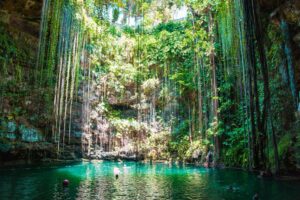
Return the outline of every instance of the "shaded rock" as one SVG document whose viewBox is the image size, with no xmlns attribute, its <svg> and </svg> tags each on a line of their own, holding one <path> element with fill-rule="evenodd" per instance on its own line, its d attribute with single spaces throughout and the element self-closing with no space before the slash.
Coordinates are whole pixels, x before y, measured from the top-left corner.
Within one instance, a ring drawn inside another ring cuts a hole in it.
<svg viewBox="0 0 300 200">
<path fill-rule="evenodd" d="M 2 121 L 1 126 L 0 133 L 0 137 L 6 138 L 11 140 L 15 140 L 17 137 L 16 132 L 17 128 L 17 124 L 15 122 L 11 121 L 8 122 Z"/>
<path fill-rule="evenodd" d="M 114 160 L 118 159 L 118 152 L 102 152 L 99 157 L 99 159 L 110 160 Z"/>
<path fill-rule="evenodd" d="M 16 131 L 17 127 L 16 123 L 14 122 L 8 122 L 7 125 L 7 132 L 12 133 L 14 133 Z"/>
<path fill-rule="evenodd" d="M 90 118 L 94 120 L 95 119 L 98 117 L 98 113 L 97 112 L 93 110 L 90 114 Z"/>
<path fill-rule="evenodd" d="M 22 141 L 29 142 L 35 142 L 42 141 L 42 136 L 37 130 L 32 128 L 28 128 L 23 125 L 22 124 L 19 128 L 20 133 L 22 138 Z"/>
<path fill-rule="evenodd" d="M 5 153 L 10 151 L 12 147 L 12 145 L 11 144 L 1 143 L 0 144 L 0 152 L 4 152 Z"/>
<path fill-rule="evenodd" d="M 81 138 L 83 134 L 81 131 L 75 131 L 74 133 L 73 131 L 73 136 L 77 138 Z"/>
<path fill-rule="evenodd" d="M 5 137 L 11 140 L 15 140 L 17 138 L 15 133 L 7 133 L 6 132 Z"/>
<path fill-rule="evenodd" d="M 283 4 L 286 1 L 284 0 L 260 0 L 259 2 L 261 7 L 266 10 L 272 10 Z"/>
<path fill-rule="evenodd" d="M 288 23 L 293 24 L 300 26 L 300 10 L 298 10 L 294 4 L 290 3 L 288 4 L 286 4 L 283 9 L 282 12 L 285 18 Z"/>
<path fill-rule="evenodd" d="M 31 19 L 36 18 L 40 18 L 41 14 L 43 1 L 39 0 L 20 0 L 16 1 L 10 0 L 4 0 L 0 1 L 0 7 L 4 10 L 8 10 L 13 13 L 17 13 L 21 15 L 25 16 Z"/>
<path fill-rule="evenodd" d="M 102 149 L 98 150 L 91 150 L 90 155 L 86 155 L 87 158 L 97 160 L 120 160 L 133 161 L 142 160 L 143 158 L 143 156 L 142 155 L 138 156 L 134 153 L 128 153 L 118 151 L 106 152 L 103 151 L 103 148 L 99 147 Z"/>
<path fill-rule="evenodd" d="M 132 161 L 141 160 L 142 158 L 141 156 L 140 158 L 138 157 L 134 154 L 135 155 L 129 155 L 121 154 L 120 153 L 119 158 L 123 160 Z"/>
<path fill-rule="evenodd" d="M 300 33 L 298 33 L 293 37 L 294 43 L 295 41 L 300 48 Z"/>
</svg>

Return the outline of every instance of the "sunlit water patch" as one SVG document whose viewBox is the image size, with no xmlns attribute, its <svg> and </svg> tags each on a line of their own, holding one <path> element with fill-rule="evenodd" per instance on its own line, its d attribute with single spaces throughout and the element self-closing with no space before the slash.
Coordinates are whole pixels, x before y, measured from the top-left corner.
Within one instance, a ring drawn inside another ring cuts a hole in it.
<svg viewBox="0 0 300 200">
<path fill-rule="evenodd" d="M 92 199 L 107 200 L 114 199 L 118 200 L 171 199 L 177 200 L 192 199 L 210 200 L 235 199 L 252 199 L 252 196 L 257 192 L 261 199 L 280 200 L 294 200 L 299 199 L 300 193 L 299 189 L 300 187 L 300 182 L 283 182 L 271 180 L 262 180 L 251 174 L 242 171 L 232 170 L 220 170 L 208 169 L 191 166 L 186 166 L 159 164 L 146 164 L 131 162 L 122 163 L 112 162 L 101 162 L 97 163 L 83 163 L 59 167 L 45 166 L 47 167 L 0 170 L 0 199 Z M 114 177 L 114 168 L 118 168 L 120 172 L 118 180 Z M 68 187 L 63 187 L 62 183 L 64 179 L 68 179 L 70 183 Z"/>
</svg>

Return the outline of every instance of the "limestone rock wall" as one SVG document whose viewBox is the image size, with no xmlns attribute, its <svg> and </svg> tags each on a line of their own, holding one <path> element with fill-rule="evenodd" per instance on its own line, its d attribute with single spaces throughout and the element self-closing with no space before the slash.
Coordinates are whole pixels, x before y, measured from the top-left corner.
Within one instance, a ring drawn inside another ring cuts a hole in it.
<svg viewBox="0 0 300 200">
<path fill-rule="evenodd" d="M 300 91 L 300 1 L 298 0 L 260 0 L 261 12 L 270 21 L 268 22 L 274 23 L 278 26 L 280 26 L 280 21 L 283 20 L 287 23 L 288 27 L 292 53 L 293 59 L 293 63 L 295 71 L 295 75 L 297 90 Z"/>
</svg>

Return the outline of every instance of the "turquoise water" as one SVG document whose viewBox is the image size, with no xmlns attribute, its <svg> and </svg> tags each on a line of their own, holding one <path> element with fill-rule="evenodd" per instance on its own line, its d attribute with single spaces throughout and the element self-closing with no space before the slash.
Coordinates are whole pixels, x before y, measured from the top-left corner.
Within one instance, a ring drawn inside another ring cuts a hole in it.
<svg viewBox="0 0 300 200">
<path fill-rule="evenodd" d="M 239 200 L 248 199 L 250 200 L 256 191 L 262 200 L 295 200 L 300 199 L 300 182 L 283 182 L 271 180 L 262 180 L 251 174 L 241 171 L 223 169 L 225 170 L 206 169 L 193 166 L 181 166 L 161 164 L 146 164 L 130 162 L 123 163 L 111 162 L 104 162 L 102 163 L 82 163 L 66 166 L 47 166 L 31 168 L 12 169 L 0 170 L 0 200 L 13 199 L 71 199 L 128 200 L 157 200 L 162 199 L 185 200 L 211 200 L 234 199 Z M 121 173 L 118 179 L 115 179 L 113 172 L 114 167 L 118 167 Z M 62 181 L 67 178 L 71 184 L 66 188 L 62 187 Z"/>
</svg>

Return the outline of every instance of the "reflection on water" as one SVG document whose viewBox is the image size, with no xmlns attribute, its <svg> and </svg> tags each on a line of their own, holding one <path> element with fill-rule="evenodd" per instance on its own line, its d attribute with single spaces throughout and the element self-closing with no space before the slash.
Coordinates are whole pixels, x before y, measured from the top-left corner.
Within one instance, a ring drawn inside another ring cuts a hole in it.
<svg viewBox="0 0 300 200">
<path fill-rule="evenodd" d="M 57 167 L 44 167 L 29 169 L 5 170 L 0 170 L 0 199 L 68 199 L 131 200 L 173 199 L 176 200 L 192 199 L 207 200 L 234 199 L 252 199 L 253 194 L 258 193 L 262 199 L 283 200 L 292 200 L 299 199 L 300 193 L 299 189 L 300 187 L 300 182 L 278 182 L 271 180 L 261 180 L 254 176 L 245 172 L 232 170 L 218 170 L 199 168 L 191 166 L 179 166 L 175 165 L 171 166 L 162 164 L 146 164 L 130 162 L 126 163 L 108 162 L 98 163 L 83 163 L 71 166 Z M 61 182 L 65 179 L 71 180 L 69 187 L 63 187 Z M 118 168 L 120 174 L 117 180 L 114 175 L 114 168 Z"/>
</svg>

